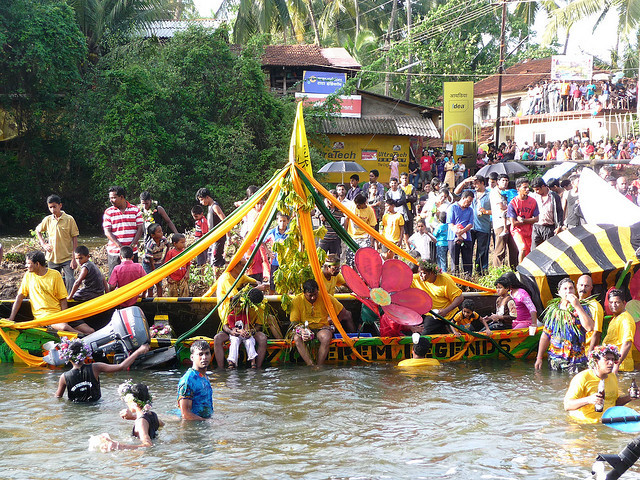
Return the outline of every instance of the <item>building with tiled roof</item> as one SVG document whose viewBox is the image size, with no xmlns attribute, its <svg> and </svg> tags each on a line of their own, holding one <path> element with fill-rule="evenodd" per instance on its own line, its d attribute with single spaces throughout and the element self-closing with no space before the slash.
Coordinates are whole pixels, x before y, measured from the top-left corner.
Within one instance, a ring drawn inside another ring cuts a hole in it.
<svg viewBox="0 0 640 480">
<path fill-rule="evenodd" d="M 268 82 L 272 91 L 283 94 L 301 92 L 302 88 L 303 72 L 307 70 L 319 70 L 325 72 L 333 72 L 346 73 L 348 77 L 352 77 L 361 69 L 361 65 L 342 47 L 324 48 L 317 45 L 297 44 L 295 45 L 269 45 L 265 47 L 265 52 L 261 59 L 263 69 L 268 77 Z"/>
<path fill-rule="evenodd" d="M 630 112 L 626 109 L 601 109 L 596 112 L 589 110 L 572 110 L 560 112 L 528 114 L 529 103 L 528 86 L 551 81 L 551 57 L 548 58 L 529 60 L 506 69 L 503 75 L 500 108 L 500 142 L 511 139 L 520 145 L 546 142 L 565 139 L 574 135 L 576 131 L 585 132 L 595 131 L 604 128 L 613 136 L 617 134 L 625 135 L 627 122 L 619 120 Z M 495 74 L 474 84 L 474 122 L 476 126 L 476 142 L 481 143 L 493 140 L 497 115 L 499 75 Z M 597 79 L 609 78 L 609 71 L 594 69 L 592 78 Z"/>
</svg>

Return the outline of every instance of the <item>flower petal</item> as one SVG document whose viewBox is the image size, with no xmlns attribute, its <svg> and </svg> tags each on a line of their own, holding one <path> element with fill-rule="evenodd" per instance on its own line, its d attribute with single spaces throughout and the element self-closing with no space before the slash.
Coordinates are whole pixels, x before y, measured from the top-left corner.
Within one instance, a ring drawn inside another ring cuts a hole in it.
<svg viewBox="0 0 640 480">
<path fill-rule="evenodd" d="M 410 267 L 405 263 L 396 259 L 391 259 L 384 262 L 382 266 L 381 281 L 381 287 L 388 292 L 396 292 L 410 288 L 413 278 L 413 274 Z"/>
<path fill-rule="evenodd" d="M 391 304 L 391 305 L 381 307 L 387 316 L 396 323 L 402 325 L 420 325 L 423 321 L 422 316 L 417 313 L 411 309 L 400 305 Z"/>
<path fill-rule="evenodd" d="M 359 297 L 357 297 L 360 302 L 361 302 L 372 311 L 373 314 L 377 316 L 378 320 L 380 318 L 379 307 L 374 303 L 370 300 L 365 298 Z"/>
<path fill-rule="evenodd" d="M 345 280 L 347 285 L 357 296 L 362 297 L 368 298 L 370 296 L 369 289 L 362 279 L 355 270 L 351 267 L 347 265 L 342 265 L 341 272 Z"/>
<path fill-rule="evenodd" d="M 413 310 L 420 315 L 424 315 L 432 308 L 433 302 L 430 296 L 422 290 L 415 288 L 410 288 L 405 290 L 391 294 L 391 300 L 392 304 L 403 306 Z"/>
<path fill-rule="evenodd" d="M 355 262 L 358 272 L 370 288 L 376 288 L 380 286 L 380 280 L 382 269 L 382 260 L 380 254 L 374 249 L 370 247 L 366 247 L 358 249 L 355 255 Z"/>
</svg>

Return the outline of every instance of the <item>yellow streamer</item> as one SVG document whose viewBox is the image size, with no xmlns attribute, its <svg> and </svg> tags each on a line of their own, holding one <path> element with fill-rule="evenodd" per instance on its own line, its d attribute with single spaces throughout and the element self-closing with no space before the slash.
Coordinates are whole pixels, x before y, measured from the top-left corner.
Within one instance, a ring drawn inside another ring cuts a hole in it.
<svg viewBox="0 0 640 480">
<path fill-rule="evenodd" d="M 38 366 L 44 366 L 45 364 L 41 357 L 38 357 L 30 354 L 19 347 L 1 327 L 0 330 L 0 335 L 6 344 L 9 346 L 16 356 L 26 364 L 33 367 Z"/>
<path fill-rule="evenodd" d="M 323 275 L 316 250 L 311 219 L 309 212 L 304 210 L 298 210 L 299 227 L 305 243 L 307 247 L 307 252 L 309 260 L 314 276 L 318 283 L 320 295 L 334 324 L 342 336 L 344 341 L 352 350 L 357 357 L 363 361 L 368 362 L 368 360 L 361 356 L 354 346 L 352 339 L 348 336 L 340 322 L 334 309 L 322 277 Z M 294 188 L 297 194 L 306 200 L 306 192 L 297 174 L 297 170 L 292 165 L 291 172 Z"/>
<path fill-rule="evenodd" d="M 254 207 L 259 198 L 255 198 L 248 201 L 235 213 L 229 217 L 225 227 L 215 229 L 210 232 L 201 240 L 195 244 L 189 254 L 176 258 L 145 276 L 112 292 L 69 309 L 35 320 L 16 323 L 15 328 L 29 328 L 45 326 L 56 323 L 80 320 L 118 306 L 127 299 L 138 295 L 186 264 L 224 235 L 240 222 L 245 215 Z M 268 185 L 273 186 L 287 172 L 285 167 Z"/>
<path fill-rule="evenodd" d="M 265 224 L 272 212 L 273 207 L 277 200 L 281 188 L 279 184 L 276 184 L 268 198 L 262 210 L 258 216 L 252 229 L 244 240 L 240 247 L 227 266 L 225 270 L 227 272 L 231 271 L 237 264 L 240 259 L 248 252 L 249 248 L 260 234 L 263 227 L 266 228 Z M 217 279 L 203 296 L 204 297 L 210 297 L 216 294 L 217 286 Z"/>
<path fill-rule="evenodd" d="M 382 235 L 355 215 L 331 194 L 318 182 L 311 176 L 307 175 L 304 171 L 300 170 L 315 188 L 337 208 L 341 211 L 352 221 L 362 228 L 369 234 L 399 256 L 404 258 L 409 261 L 417 264 L 417 260 L 393 243 L 384 238 Z M 452 278 L 456 283 L 490 293 L 495 293 L 495 289 L 485 287 L 459 278 L 451 275 Z"/>
</svg>

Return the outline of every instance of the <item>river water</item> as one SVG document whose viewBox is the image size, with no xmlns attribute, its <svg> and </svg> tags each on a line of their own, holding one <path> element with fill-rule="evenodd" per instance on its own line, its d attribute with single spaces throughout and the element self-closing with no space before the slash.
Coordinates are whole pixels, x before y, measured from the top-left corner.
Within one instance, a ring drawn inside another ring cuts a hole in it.
<svg viewBox="0 0 640 480">
<path fill-rule="evenodd" d="M 129 372 L 101 376 L 103 399 L 95 405 L 78 405 L 52 397 L 60 371 L 0 363 L 0 477 L 4 479 L 181 479 L 192 478 L 221 479 L 418 479 L 586 479 L 597 452 L 617 453 L 634 437 L 602 426 L 571 425 L 562 407 L 562 399 L 570 377 L 548 372 L 534 373 L 531 361 L 497 361 L 455 362 L 438 367 L 400 369 L 390 364 L 371 364 L 356 366 L 330 366 L 318 369 L 296 366 L 255 371 L 243 370 L 211 374 L 215 412 L 212 420 L 200 423 L 182 423 L 168 412 L 175 407 L 175 388 L 184 370 Z M 155 400 L 154 409 L 166 423 L 152 449 L 103 453 L 88 451 L 88 438 L 105 431 L 120 442 L 132 442 L 131 425 L 117 414 L 124 405 L 116 394 L 118 383 L 130 377 L 149 385 Z M 640 479 L 640 466 L 635 466 L 623 478 Z M 632 377 L 621 375 L 620 386 L 627 388 Z"/>
</svg>

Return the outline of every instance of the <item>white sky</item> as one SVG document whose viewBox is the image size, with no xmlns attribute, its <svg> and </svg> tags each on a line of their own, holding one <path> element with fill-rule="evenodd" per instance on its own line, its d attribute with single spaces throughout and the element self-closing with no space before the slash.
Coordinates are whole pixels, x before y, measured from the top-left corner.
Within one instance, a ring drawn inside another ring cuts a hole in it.
<svg viewBox="0 0 640 480">
<path fill-rule="evenodd" d="M 616 40 L 615 27 L 616 29 L 616 21 L 615 12 L 610 12 L 603 23 L 599 26 L 595 35 L 591 34 L 597 17 L 577 23 L 572 30 L 569 42 L 568 50 L 568 54 L 591 54 L 600 58 L 606 61 L 610 61 L 610 55 L 609 50 L 614 48 Z M 213 17 L 212 10 L 215 12 L 223 0 L 194 0 L 195 5 L 202 17 Z M 547 20 L 543 15 L 538 15 L 534 28 L 539 35 L 535 40 L 539 42 Z M 559 41 L 563 44 L 564 40 L 564 34 L 561 34 Z"/>
</svg>

